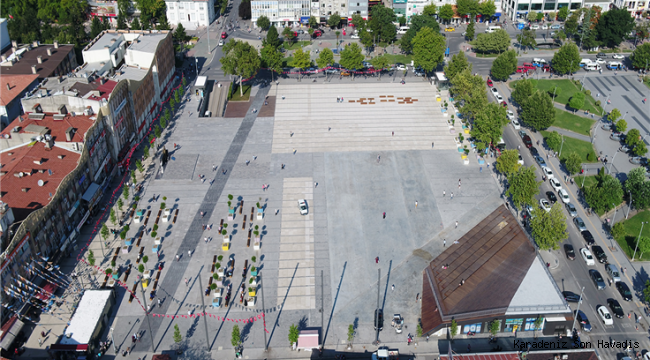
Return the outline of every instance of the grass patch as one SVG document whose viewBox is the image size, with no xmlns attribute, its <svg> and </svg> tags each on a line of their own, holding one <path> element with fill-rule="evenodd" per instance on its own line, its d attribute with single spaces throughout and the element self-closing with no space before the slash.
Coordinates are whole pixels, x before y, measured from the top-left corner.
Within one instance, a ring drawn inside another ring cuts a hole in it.
<svg viewBox="0 0 650 360">
<path fill-rule="evenodd" d="M 597 162 L 597 157 L 592 144 L 589 142 L 576 139 L 566 136 L 564 136 L 564 142 L 561 146 L 561 153 L 560 160 L 564 159 L 573 152 L 576 152 L 581 158 L 583 163 Z M 550 133 L 549 131 L 541 131 L 545 141 Z M 559 152 L 560 148 L 552 150 Z M 590 160 L 587 160 L 587 155 L 590 154 L 589 157 Z"/>
<path fill-rule="evenodd" d="M 288 56 L 290 57 L 286 57 L 283 59 L 283 63 L 282 67 L 291 67 L 291 65 L 294 59 L 293 56 Z"/>
<path fill-rule="evenodd" d="M 620 246 L 630 259 L 633 255 L 637 239 L 641 230 L 641 222 L 646 222 L 650 221 L 650 211 L 642 211 L 622 223 L 625 230 L 625 235 L 622 239 L 616 239 Z M 643 257 L 638 249 L 637 251 L 635 259 L 642 260 L 650 260 L 650 253 L 643 253 Z M 643 229 L 644 233 L 640 236 L 650 237 L 650 227 L 646 224 Z"/>
<path fill-rule="evenodd" d="M 289 44 L 286 42 L 284 42 L 282 46 L 283 46 L 285 50 L 295 50 L 304 46 L 310 45 L 310 41 L 299 41 Z"/>
<path fill-rule="evenodd" d="M 579 185 L 581 188 L 583 185 L 583 177 L 584 179 L 584 186 L 585 188 L 593 186 L 597 184 L 596 175 L 591 175 L 587 176 L 575 176 L 574 179 L 575 183 Z"/>
<path fill-rule="evenodd" d="M 397 63 L 410 64 L 412 60 L 412 55 L 394 54 L 386 54 L 386 56 L 389 60 L 389 63 L 393 64 Z"/>
<path fill-rule="evenodd" d="M 595 121 L 588 118 L 578 116 L 562 110 L 555 108 L 556 115 L 556 119 L 553 125 L 554 126 L 573 131 L 579 134 L 590 136 L 590 130 L 593 125 Z"/>
<path fill-rule="evenodd" d="M 556 86 L 561 90 L 559 95 L 556 95 L 555 102 L 566 105 L 569 101 L 569 100 L 575 93 L 580 92 L 580 86 L 575 84 L 573 81 L 566 79 L 560 79 L 558 80 L 538 80 L 533 82 L 535 88 L 544 91 L 550 91 L 551 93 Z M 601 107 L 595 105 L 596 100 L 590 95 L 585 96 L 585 102 L 581 110 L 587 110 L 595 114 L 600 114 L 602 110 Z M 514 88 L 516 81 L 510 86 Z"/>
<path fill-rule="evenodd" d="M 482 54 L 480 53 L 476 53 L 476 57 L 481 58 L 495 58 L 499 56 L 499 54 L 497 53 L 486 53 Z"/>
<path fill-rule="evenodd" d="M 232 101 L 249 101 L 251 90 L 251 85 L 244 85 L 243 88 L 243 97 L 240 93 L 239 84 L 235 84 L 231 83 L 229 91 L 229 100 Z M 234 92 L 233 89 L 233 85 L 234 87 Z"/>
</svg>

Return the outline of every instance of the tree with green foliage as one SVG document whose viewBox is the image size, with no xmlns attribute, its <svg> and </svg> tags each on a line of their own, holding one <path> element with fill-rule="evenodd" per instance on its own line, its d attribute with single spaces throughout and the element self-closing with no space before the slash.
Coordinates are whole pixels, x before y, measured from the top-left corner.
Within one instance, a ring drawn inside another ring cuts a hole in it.
<svg viewBox="0 0 650 360">
<path fill-rule="evenodd" d="M 598 34 L 598 38 L 602 43 L 611 48 L 617 47 L 634 28 L 635 23 L 634 19 L 628 11 L 627 9 L 622 9 L 612 8 L 603 14 L 598 21 L 596 26 L 596 30 Z"/>
<path fill-rule="evenodd" d="M 348 326 L 347 339 L 348 343 L 351 347 L 352 342 L 354 338 L 355 333 L 355 329 L 353 324 L 351 324 Z M 291 339 L 290 340 L 291 342 Z"/>
<path fill-rule="evenodd" d="M 551 89 L 550 89 L 547 91 L 549 95 L 553 99 L 557 98 L 562 92 L 562 88 L 556 85 L 556 86 Z"/>
<path fill-rule="evenodd" d="M 574 114 L 576 110 L 578 110 L 584 106 L 585 100 L 585 94 L 581 92 L 576 92 L 570 99 L 568 104 L 567 105 L 573 109 L 574 109 Z"/>
<path fill-rule="evenodd" d="M 431 3 L 426 5 L 425 5 L 423 10 L 422 13 L 423 15 L 433 17 L 437 14 L 437 7 L 435 4 Z"/>
<path fill-rule="evenodd" d="M 632 150 L 635 155 L 638 156 L 644 156 L 648 151 L 646 144 L 642 141 L 638 141 L 640 142 L 637 142 Z"/>
<path fill-rule="evenodd" d="M 473 18 L 468 25 L 465 34 L 465 38 L 470 42 L 471 42 L 475 39 L 476 33 L 475 26 L 475 22 Z"/>
<path fill-rule="evenodd" d="M 543 130 L 553 125 L 556 115 L 552 99 L 547 92 L 543 92 L 538 90 L 522 105 L 522 110 L 519 117 L 528 125 L 538 131 Z"/>
<path fill-rule="evenodd" d="M 290 327 L 288 335 L 288 339 L 290 343 L 291 347 L 292 345 L 297 343 L 299 335 L 299 331 L 298 327 L 294 324 L 293 323 Z"/>
<path fill-rule="evenodd" d="M 479 13 L 480 9 L 479 0 L 456 0 L 457 11 L 459 15 L 464 15 L 469 14 L 470 18 L 474 18 Z"/>
<path fill-rule="evenodd" d="M 370 62 L 373 66 L 375 70 L 380 70 L 378 74 L 379 74 L 379 78 L 381 78 L 381 74 L 383 70 L 389 68 L 391 64 L 391 62 L 389 58 L 386 54 L 383 54 L 383 55 L 372 58 Z"/>
<path fill-rule="evenodd" d="M 173 33 L 173 39 L 178 43 L 184 43 L 190 39 L 190 38 L 186 33 L 186 31 L 181 23 L 178 23 L 174 32 Z"/>
<path fill-rule="evenodd" d="M 91 23 L 90 31 L 90 35 L 91 39 L 95 38 L 104 30 L 103 25 L 101 21 L 98 16 L 93 16 Z"/>
<path fill-rule="evenodd" d="M 566 5 L 558 10 L 557 15 L 558 20 L 563 21 L 568 18 L 569 13 L 569 9 Z"/>
<path fill-rule="evenodd" d="M 457 74 L 467 69 L 468 69 L 471 74 L 472 70 L 472 64 L 468 60 L 464 52 L 460 52 L 457 54 L 453 55 L 451 61 L 448 62 L 447 66 L 444 67 L 444 72 L 446 77 L 450 80 L 454 78 Z"/>
<path fill-rule="evenodd" d="M 537 15 L 536 20 L 539 21 L 543 20 L 544 16 L 544 13 L 542 12 L 538 12 Z"/>
<path fill-rule="evenodd" d="M 560 74 L 572 74 L 576 72 L 580 67 L 581 56 L 578 47 L 573 43 L 565 43 L 554 55 L 552 61 L 553 69 Z"/>
<path fill-rule="evenodd" d="M 403 16 L 398 17 L 398 21 L 400 26 L 405 26 L 407 22 L 406 16 L 405 15 L 401 15 Z"/>
<path fill-rule="evenodd" d="M 277 49 L 281 44 L 281 40 L 277 31 L 277 29 L 275 26 L 271 26 L 268 30 L 265 38 L 262 45 L 265 47 L 268 45 L 273 47 Z"/>
<path fill-rule="evenodd" d="M 124 186 L 123 189 L 123 195 L 124 199 L 128 201 L 129 195 L 130 193 L 129 188 L 128 186 Z"/>
<path fill-rule="evenodd" d="M 626 135 L 625 139 L 625 143 L 628 147 L 633 148 L 637 143 L 641 141 L 641 134 L 639 130 L 634 128 L 630 129 Z"/>
<path fill-rule="evenodd" d="M 175 323 L 174 328 L 173 339 L 176 345 L 179 346 L 182 341 L 182 338 L 180 330 L 177 323 L 176 325 Z"/>
<path fill-rule="evenodd" d="M 142 26 L 140 22 L 138 17 L 134 17 L 134 18 L 130 25 L 130 29 L 137 30 L 141 30 L 142 28 Z"/>
<path fill-rule="evenodd" d="M 367 27 L 367 21 L 360 15 L 355 13 L 355 14 L 352 15 L 352 24 L 354 25 L 355 29 L 359 30 L 366 29 Z"/>
<path fill-rule="evenodd" d="M 601 168 L 597 176 L 596 175 L 597 184 L 584 189 L 585 199 L 589 206 L 599 214 L 603 214 L 611 209 L 616 205 L 622 203 L 624 193 L 620 181 L 611 175 L 605 173 L 605 169 Z"/>
<path fill-rule="evenodd" d="M 638 167 L 631 170 L 627 175 L 627 179 L 625 182 L 625 191 L 630 194 L 633 201 L 632 205 L 638 210 L 642 210 L 650 208 L 650 181 L 646 180 L 646 170 L 642 167 Z"/>
<path fill-rule="evenodd" d="M 317 18 L 313 16 L 310 16 L 308 22 L 309 27 L 313 29 L 317 29 L 319 25 L 319 22 Z"/>
<path fill-rule="evenodd" d="M 556 202 L 551 208 L 549 212 L 538 207 L 533 209 L 529 222 L 531 229 L 531 233 L 540 250 L 557 250 L 561 242 L 565 240 L 568 236 L 566 219 L 560 202 Z"/>
<path fill-rule="evenodd" d="M 419 66 L 427 72 L 433 71 L 438 65 L 442 63 L 444 59 L 445 43 L 445 38 L 438 32 L 428 27 L 423 27 L 412 40 L 413 50 L 413 59 L 415 66 Z"/>
<path fill-rule="evenodd" d="M 141 12 L 140 16 L 145 29 L 151 29 L 151 25 L 156 23 L 166 12 L 166 3 L 161 0 L 134 0 L 136 6 Z"/>
<path fill-rule="evenodd" d="M 530 205 L 532 206 L 536 204 L 535 196 L 539 193 L 539 187 L 542 182 L 536 180 L 535 168 L 522 166 L 518 170 L 517 172 L 511 174 L 508 179 L 509 185 L 508 189 L 506 191 L 506 195 L 510 196 L 515 206 L 520 207 L 524 205 Z"/>
<path fill-rule="evenodd" d="M 436 17 L 427 16 L 420 14 L 416 14 L 411 16 L 410 21 L 409 28 L 399 41 L 400 47 L 402 51 L 408 54 L 412 53 L 412 40 L 422 28 L 427 27 L 431 28 L 434 32 L 439 33 L 439 25 L 435 18 Z"/>
<path fill-rule="evenodd" d="M 258 27 L 265 31 L 268 30 L 271 24 L 269 19 L 267 16 L 263 15 L 257 19 L 256 23 Z"/>
<path fill-rule="evenodd" d="M 644 300 L 646 303 L 650 303 L 650 280 L 646 280 L 643 290 Z"/>
<path fill-rule="evenodd" d="M 243 1 L 239 4 L 238 13 L 239 13 L 239 17 L 243 19 L 243 20 L 247 20 L 251 18 L 252 10 L 250 1 Z"/>
<path fill-rule="evenodd" d="M 123 198 L 118 198 L 116 203 L 119 211 L 122 212 L 123 210 L 124 203 L 122 199 Z"/>
<path fill-rule="evenodd" d="M 450 333 L 450 337 L 453 339 L 457 334 L 459 330 L 459 327 L 455 319 L 452 318 L 452 320 L 449 329 Z"/>
<path fill-rule="evenodd" d="M 529 22 L 533 22 L 537 20 L 537 12 L 533 11 L 529 11 L 527 15 L 527 19 Z"/>
<path fill-rule="evenodd" d="M 295 32 L 292 28 L 288 27 L 285 27 L 283 30 L 282 34 L 286 41 L 290 43 L 294 41 L 296 38 Z"/>
<path fill-rule="evenodd" d="M 616 108 L 613 108 L 608 115 L 608 120 L 615 124 L 616 122 L 621 116 L 622 115 L 620 111 Z"/>
<path fill-rule="evenodd" d="M 128 29 L 128 27 L 126 21 L 126 16 L 121 12 L 120 12 L 117 17 L 117 22 L 116 26 L 117 30 L 124 30 Z"/>
<path fill-rule="evenodd" d="M 532 95 L 535 91 L 534 89 L 533 82 L 529 79 L 524 79 L 516 82 L 514 91 L 511 94 L 511 96 L 518 105 L 523 108 L 524 105 Z"/>
<path fill-rule="evenodd" d="M 334 56 L 332 50 L 328 48 L 325 48 L 321 51 L 320 51 L 318 59 L 316 60 L 317 64 L 320 68 L 323 68 L 328 66 L 334 63 Z"/>
<path fill-rule="evenodd" d="M 577 34 L 578 34 L 578 30 L 580 14 L 579 12 L 573 12 L 566 20 L 564 26 L 564 30 L 568 37 L 571 39 Z"/>
<path fill-rule="evenodd" d="M 397 18 L 392 8 L 386 7 L 380 3 L 380 4 L 372 7 L 370 20 L 368 22 L 368 26 L 372 31 L 376 43 L 382 43 L 387 44 L 394 40 L 396 35 L 396 27 L 393 22 L 396 22 Z"/>
<path fill-rule="evenodd" d="M 494 15 L 496 12 L 496 6 L 493 0 L 487 0 L 480 3 L 479 8 L 480 14 L 482 14 L 484 18 L 491 19 Z"/>
<path fill-rule="evenodd" d="M 290 65 L 294 67 L 303 70 L 311 66 L 311 61 L 309 52 L 304 52 L 301 47 L 294 51 L 293 58 L 292 64 Z"/>
<path fill-rule="evenodd" d="M 537 46 L 536 39 L 536 35 L 535 30 L 529 29 L 524 29 L 521 33 L 517 34 L 517 40 L 522 48 L 526 49 L 526 48 L 530 47 L 531 49 Z"/>
<path fill-rule="evenodd" d="M 640 252 L 639 259 L 641 259 L 642 258 L 644 253 L 646 253 L 650 252 L 650 237 L 642 236 L 641 236 L 638 241 L 638 249 Z"/>
<path fill-rule="evenodd" d="M 491 68 L 490 73 L 493 79 L 501 81 L 507 81 L 511 74 L 515 73 L 517 66 L 517 59 L 516 52 L 512 49 L 502 53 L 494 60 Z"/>
<path fill-rule="evenodd" d="M 239 40 L 236 41 L 232 39 L 223 47 L 223 55 L 220 60 L 224 73 L 241 77 L 240 78 L 240 95 L 243 96 L 243 80 L 252 77 L 260 67 L 261 61 L 257 50 L 247 42 Z"/>
<path fill-rule="evenodd" d="M 489 323 L 489 330 L 492 336 L 495 337 L 499 331 L 500 329 L 500 320 L 496 319 Z"/>
<path fill-rule="evenodd" d="M 615 240 L 621 240 L 626 233 L 625 227 L 622 222 L 619 222 L 615 223 L 610 232 L 611 232 L 612 238 L 613 236 Z M 635 206 L 637 206 L 636 203 Z"/>
<path fill-rule="evenodd" d="M 101 236 L 102 236 L 104 241 L 106 241 L 110 233 L 108 228 L 105 223 L 102 225 L 101 232 Z"/>
<path fill-rule="evenodd" d="M 455 13 L 453 8 L 451 4 L 447 3 L 444 4 L 444 5 L 440 7 L 439 16 L 441 18 L 447 23 L 452 19 Z"/>
<path fill-rule="evenodd" d="M 150 155 L 149 153 L 150 149 L 149 145 L 146 145 L 143 151 L 143 155 L 144 159 L 147 159 Z"/>
<path fill-rule="evenodd" d="M 363 67 L 363 63 L 364 57 L 361 49 L 357 43 L 350 43 L 352 44 L 347 44 L 340 54 L 340 62 L 341 66 L 347 69 L 358 69 Z"/>
<path fill-rule="evenodd" d="M 135 170 L 131 170 L 130 175 L 131 175 L 131 179 L 133 184 L 137 184 L 137 179 Z"/>
<path fill-rule="evenodd" d="M 281 73 L 283 70 L 283 61 L 284 61 L 282 53 L 275 47 L 269 43 L 265 43 L 261 51 L 261 62 L 262 66 L 272 71 L 272 81 L 276 81 L 274 79 L 275 73 Z M 328 47 L 322 51 L 329 50 Z M 274 30 L 274 27 L 270 28 Z"/>
<path fill-rule="evenodd" d="M 572 175 L 576 174 L 581 171 L 582 165 L 582 160 L 580 156 L 575 152 L 571 152 L 563 161 L 565 167 L 571 176 Z"/>
<path fill-rule="evenodd" d="M 110 220 L 113 225 L 116 225 L 118 221 L 117 222 L 117 218 L 115 210 L 112 207 L 109 216 Z M 118 200 L 119 202 L 119 199 Z"/>
<path fill-rule="evenodd" d="M 332 28 L 338 28 L 341 22 L 341 17 L 339 13 L 337 12 L 335 12 L 331 14 L 327 20 L 327 24 Z"/>
<path fill-rule="evenodd" d="M 238 325 L 234 325 L 232 330 L 231 337 L 231 345 L 234 347 L 236 347 L 240 345 L 241 343 L 241 335 L 240 330 Z"/>
<path fill-rule="evenodd" d="M 508 121 L 506 114 L 506 108 L 496 103 L 489 103 L 483 110 L 474 116 L 474 125 L 471 130 L 470 134 L 477 140 L 486 144 L 494 144 L 498 143 L 503 134 L 503 128 L 507 125 Z"/>
<path fill-rule="evenodd" d="M 512 174 L 516 173 L 521 166 L 518 161 L 519 156 L 519 152 L 513 149 L 511 150 L 503 150 L 500 155 L 497 159 L 496 163 L 496 167 L 498 171 L 508 177 Z"/>
<path fill-rule="evenodd" d="M 94 266 L 96 261 L 94 254 L 92 250 L 88 250 L 88 255 L 87 257 L 88 263 L 90 266 Z"/>
<path fill-rule="evenodd" d="M 630 57 L 633 66 L 637 68 L 647 70 L 650 66 L 650 43 L 643 43 L 635 49 Z"/>
<path fill-rule="evenodd" d="M 142 173 L 143 173 L 145 169 L 144 168 L 143 164 L 142 164 L 141 160 L 138 159 L 136 162 L 136 166 L 139 172 Z"/>
<path fill-rule="evenodd" d="M 545 139 L 546 142 L 549 148 L 559 152 L 560 147 L 562 142 L 562 137 L 557 131 L 553 131 L 549 133 L 549 134 Z"/>
<path fill-rule="evenodd" d="M 555 21 L 557 17 L 557 13 L 553 11 L 552 11 L 548 13 L 548 18 L 550 22 Z"/>
<path fill-rule="evenodd" d="M 622 120 L 617 121 L 615 125 L 616 131 L 621 132 L 625 132 L 627 129 L 628 124 L 627 123 L 624 119 L 620 119 Z"/>
<path fill-rule="evenodd" d="M 471 43 L 476 51 L 480 53 L 500 53 L 505 51 L 509 48 L 511 41 L 510 37 L 506 31 L 502 29 L 499 29 L 491 33 L 484 33 L 478 34 L 476 39 Z"/>
<path fill-rule="evenodd" d="M 456 74 L 451 81 L 452 86 L 450 91 L 454 96 L 455 101 L 464 104 L 459 110 L 465 119 L 472 119 L 484 109 L 488 104 L 486 91 L 485 90 L 485 82 L 482 76 L 476 76 L 472 74 L 469 69 L 466 69 Z"/>
</svg>

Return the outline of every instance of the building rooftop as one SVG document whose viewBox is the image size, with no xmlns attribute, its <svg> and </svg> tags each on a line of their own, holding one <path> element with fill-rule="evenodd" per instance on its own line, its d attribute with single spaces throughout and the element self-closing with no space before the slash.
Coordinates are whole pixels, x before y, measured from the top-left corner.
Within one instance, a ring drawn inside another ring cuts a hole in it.
<svg viewBox="0 0 650 360">
<path fill-rule="evenodd" d="M 27 46 L 17 50 L 22 58 L 10 66 L 8 64 L 15 55 L 11 48 L 1 55 L 6 56 L 8 60 L 2 62 L 2 66 L 1 70 L 3 74 L 11 75 L 12 74 L 32 74 L 32 65 L 36 65 L 39 78 L 43 78 L 53 76 L 54 71 L 59 65 L 68 55 L 71 51 L 74 52 L 74 45 L 59 45 L 57 49 L 53 45 L 45 44 L 28 50 Z M 38 63 L 37 57 L 42 55 L 42 64 Z M 47 49 L 51 49 L 52 56 L 47 54 Z"/>
<path fill-rule="evenodd" d="M 91 46 L 84 49 L 84 51 L 90 51 L 101 50 L 105 48 L 105 46 L 111 46 L 115 43 L 119 45 L 120 41 L 124 41 L 124 37 L 122 34 L 110 32 L 107 32 L 100 36 Z M 114 39 L 116 41 L 111 41 Z"/>
<path fill-rule="evenodd" d="M 561 349 L 559 350 L 551 350 L 531 351 L 526 354 L 526 360 L 555 360 L 559 359 L 572 360 L 600 360 L 594 349 Z M 496 353 L 491 353 L 454 355 L 454 358 L 466 360 L 521 360 L 520 353 L 516 352 L 500 352 Z M 440 359 L 448 360 L 449 358 L 448 354 L 440 354 Z"/>
<path fill-rule="evenodd" d="M 68 345 L 72 345 L 87 344 L 91 341 L 93 333 L 95 330 L 102 314 L 112 294 L 111 290 L 86 290 L 61 340 L 59 344 Z"/>
<path fill-rule="evenodd" d="M 138 81 L 143 79 L 148 73 L 148 69 L 140 68 L 129 66 L 125 64 L 118 70 L 113 78 L 116 82 L 125 79 Z"/>
<path fill-rule="evenodd" d="M 6 106 L 24 91 L 32 82 L 38 78 L 38 75 L 34 74 L 18 75 L 9 75 L 2 73 L 0 76 L 0 83 L 3 87 L 0 91 L 0 106 Z M 7 88 L 7 84 L 9 85 L 9 89 Z"/>
<path fill-rule="evenodd" d="M 19 145 L 32 142 L 37 135 L 50 135 L 55 142 L 84 142 L 84 135 L 93 124 L 96 119 L 94 116 L 79 115 L 73 116 L 71 114 L 63 115 L 50 113 L 42 114 L 30 113 L 33 115 L 26 114 L 16 119 L 6 128 L 0 132 L 0 149 L 6 150 Z M 66 136 L 66 132 L 69 128 L 73 128 L 71 140 L 67 141 Z M 3 159 L 2 164 L 6 163 Z"/>
<path fill-rule="evenodd" d="M 163 41 L 167 37 L 167 33 L 155 33 L 151 34 L 143 34 L 138 37 L 137 40 L 133 41 L 129 47 L 128 50 L 145 52 L 150 53 L 155 53 L 159 42 Z"/>
<path fill-rule="evenodd" d="M 509 312 L 516 313 L 554 313 L 571 312 L 547 271 L 540 261 L 532 244 L 509 210 L 502 205 L 458 240 L 459 244 L 450 246 L 428 265 L 423 274 L 422 325 L 425 332 L 431 331 L 454 317 L 458 320 L 488 316 L 503 315 Z"/>
<path fill-rule="evenodd" d="M 93 92 L 94 93 L 86 98 L 93 100 L 97 100 L 108 99 L 108 98 L 117 84 L 117 81 L 109 80 L 95 79 L 88 83 L 78 82 L 71 86 L 70 89 L 71 91 L 77 90 L 82 97 L 86 97 L 89 92 Z"/>
</svg>

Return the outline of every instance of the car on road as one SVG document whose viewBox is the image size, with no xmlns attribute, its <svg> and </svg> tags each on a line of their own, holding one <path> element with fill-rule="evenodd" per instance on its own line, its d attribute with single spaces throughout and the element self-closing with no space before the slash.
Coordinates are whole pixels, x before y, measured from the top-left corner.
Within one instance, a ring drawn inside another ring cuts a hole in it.
<svg viewBox="0 0 650 360">
<path fill-rule="evenodd" d="M 537 67 L 531 63 L 525 62 L 524 62 L 522 66 L 529 70 L 534 70 L 532 71 L 536 70 Z"/>
<path fill-rule="evenodd" d="M 614 54 L 613 53 L 612 58 L 617 59 L 624 59 L 625 57 L 624 55 L 620 54 Z"/>
<path fill-rule="evenodd" d="M 614 133 L 610 135 L 610 139 L 616 141 L 623 141 L 625 139 L 625 135 L 621 133 Z"/>
<path fill-rule="evenodd" d="M 585 230 L 580 232 L 583 238 L 588 246 L 591 246 L 595 244 L 595 240 L 593 236 L 589 230 Z"/>
<path fill-rule="evenodd" d="M 499 95 L 498 89 L 493 87 L 493 88 L 490 89 L 490 90 L 495 98 L 498 94 Z"/>
<path fill-rule="evenodd" d="M 227 38 L 227 34 L 226 32 L 222 32 L 221 35 L 221 39 L 225 39 Z"/>
<path fill-rule="evenodd" d="M 532 142 L 531 138 L 527 135 L 525 135 L 522 139 L 523 142 L 527 148 L 531 148 L 532 146 Z"/>
<path fill-rule="evenodd" d="M 529 149 L 532 155 L 535 156 L 539 155 L 539 154 L 538 150 L 534 147 L 532 147 Z"/>
<path fill-rule="evenodd" d="M 501 105 L 506 108 L 507 108 L 508 105 L 506 101 L 501 101 Z"/>
<path fill-rule="evenodd" d="M 550 203 L 553 204 L 557 202 L 557 198 L 555 194 L 551 191 L 548 191 L 545 193 Z"/>
<path fill-rule="evenodd" d="M 519 132 L 518 130 L 518 134 L 522 140 L 526 135 L 527 137 L 527 133 L 523 130 L 520 130 Z"/>
<path fill-rule="evenodd" d="M 529 28 L 531 28 L 531 30 L 538 30 L 540 28 L 539 25 L 533 25 Z"/>
<path fill-rule="evenodd" d="M 327 74 L 337 74 L 340 70 L 336 68 L 327 68 L 324 72 Z"/>
<path fill-rule="evenodd" d="M 587 230 L 584 222 L 580 217 L 576 217 L 573 221 L 575 225 L 579 231 L 583 231 Z"/>
<path fill-rule="evenodd" d="M 577 215 L 577 210 L 575 206 L 572 203 L 568 202 L 570 203 L 566 203 L 566 208 L 568 212 L 571 217 L 576 217 Z"/>
<path fill-rule="evenodd" d="M 345 70 L 341 70 L 340 75 L 343 76 L 350 76 L 353 74 L 348 70 L 347 70 L 343 69 Z"/>
<path fill-rule="evenodd" d="M 323 32 L 320 30 L 315 30 L 313 33 L 313 37 L 315 38 L 319 37 L 323 35 Z"/>
<path fill-rule="evenodd" d="M 541 208 L 547 212 L 550 212 L 551 208 L 551 206 L 549 202 L 545 199 L 544 200 L 543 198 L 539 200 L 540 209 Z"/>
<path fill-rule="evenodd" d="M 606 264 L 605 267 L 606 272 L 610 279 L 614 282 L 619 282 L 621 281 L 619 271 L 618 273 L 618 268 L 613 264 Z"/>
<path fill-rule="evenodd" d="M 539 155 L 535 155 L 534 157 L 539 166 L 544 167 L 546 166 L 545 160 L 540 156 Z"/>
<path fill-rule="evenodd" d="M 424 70 L 420 69 L 415 69 L 414 68 L 413 73 L 416 77 L 421 77 L 426 75 Z"/>
<path fill-rule="evenodd" d="M 610 123 L 606 123 L 601 126 L 601 127 L 603 130 L 607 130 L 611 131 L 613 127 L 614 126 Z"/>
<path fill-rule="evenodd" d="M 647 159 L 643 157 L 637 156 L 635 157 L 630 158 L 629 162 L 635 165 L 640 165 L 644 166 L 647 165 Z"/>
<path fill-rule="evenodd" d="M 362 63 L 365 68 L 374 68 L 372 64 L 370 62 L 364 61 Z"/>
<path fill-rule="evenodd" d="M 605 325 L 613 325 L 613 320 L 611 315 L 605 306 L 602 305 L 597 308 L 597 311 L 601 319 Z"/>
<path fill-rule="evenodd" d="M 550 168 L 546 167 L 542 167 L 542 171 L 545 176 L 550 179 L 553 178 L 554 178 L 554 174 L 552 170 Z"/>
<path fill-rule="evenodd" d="M 513 119 L 511 122 L 513 126 L 516 130 L 521 128 L 521 126 L 519 122 L 518 121 Z"/>
<path fill-rule="evenodd" d="M 455 28 L 453 27 L 446 27 L 444 31 L 447 32 L 454 32 L 455 30 Z"/>
<path fill-rule="evenodd" d="M 561 29 L 561 25 L 555 24 L 557 25 L 552 25 L 551 24 L 550 29 L 558 30 L 556 29 Z"/>
<path fill-rule="evenodd" d="M 395 69 L 401 71 L 405 71 L 407 70 L 407 66 L 401 63 L 396 63 L 395 65 Z"/>
<path fill-rule="evenodd" d="M 218 45 L 219 46 L 223 46 L 224 45 L 224 41 L 223 40 L 219 40 Z"/>
<path fill-rule="evenodd" d="M 529 69 L 523 66 L 518 66 L 516 70 L 516 73 L 525 73 L 529 71 Z"/>
<path fill-rule="evenodd" d="M 542 67 L 543 65 L 544 64 L 548 62 L 545 59 L 541 58 L 534 58 L 533 60 L 533 64 L 539 66 L 537 67 Z"/>
<path fill-rule="evenodd" d="M 551 178 L 549 181 L 550 184 L 553 189 L 557 191 L 562 188 L 562 186 L 560 182 L 557 179 Z"/>
<path fill-rule="evenodd" d="M 305 199 L 300 199 L 299 201 L 298 199 L 298 204 L 301 216 L 302 215 L 307 215 L 308 213 L 308 209 L 307 204 Z"/>
<path fill-rule="evenodd" d="M 616 299 L 611 298 L 607 300 L 607 303 L 610 308 L 611 309 L 613 314 L 618 318 L 623 318 L 624 316 L 624 312 L 620 304 Z"/>
<path fill-rule="evenodd" d="M 575 311 L 576 319 L 580 324 L 581 328 L 586 332 L 591 332 L 592 328 L 592 327 L 587 316 L 586 316 L 582 310 L 577 310 Z"/>
<path fill-rule="evenodd" d="M 599 272 L 599 271 L 592 269 L 589 272 L 591 278 L 598 290 L 604 290 L 606 287 L 606 285 L 603 278 Z"/>
<path fill-rule="evenodd" d="M 570 202 L 570 198 L 568 192 L 564 189 L 562 188 L 558 190 L 558 194 L 560 198 L 563 203 L 568 203 Z"/>
<path fill-rule="evenodd" d="M 488 77 L 486 82 L 488 87 L 492 88 L 493 87 L 493 83 L 491 79 L 489 78 Z"/>
<path fill-rule="evenodd" d="M 351 37 L 353 39 L 358 39 L 360 38 L 358 34 L 351 34 L 350 38 Z"/>
<path fill-rule="evenodd" d="M 576 294 L 570 291 L 563 291 L 562 294 L 567 302 L 573 302 L 577 303 L 580 302 L 580 295 L 578 294 Z"/>
<path fill-rule="evenodd" d="M 495 98 L 499 103 L 503 102 L 503 98 L 500 94 L 496 94 L 495 97 Z"/>
<path fill-rule="evenodd" d="M 597 260 L 601 263 L 607 263 L 607 256 L 602 248 L 603 247 L 601 247 L 597 245 L 593 245 L 592 248 L 591 247 L 593 253 Z"/>
<path fill-rule="evenodd" d="M 573 246 L 570 244 L 565 244 L 564 247 L 565 252 L 567 259 L 571 260 L 575 260 L 575 252 Z"/>
<path fill-rule="evenodd" d="M 522 156 L 519 152 L 518 157 L 518 164 L 522 165 L 522 166 L 524 165 L 524 161 Z"/>
<path fill-rule="evenodd" d="M 620 282 L 616 282 L 616 287 L 618 291 L 621 295 L 625 301 L 631 301 L 632 299 L 632 295 L 629 288 L 625 282 L 619 281 Z"/>
<path fill-rule="evenodd" d="M 598 59 L 605 58 L 608 56 L 605 53 L 601 52 L 599 52 L 596 56 Z"/>
<path fill-rule="evenodd" d="M 594 266 L 595 264 L 595 262 L 592 253 L 586 248 L 582 248 L 580 251 L 581 255 L 587 266 Z"/>
<path fill-rule="evenodd" d="M 379 329 L 380 331 L 383 330 L 383 320 L 384 322 L 383 315 L 383 309 L 377 309 L 375 310 L 374 323 L 374 328 L 375 330 Z"/>
<path fill-rule="evenodd" d="M 632 149 L 627 146 L 628 145 L 624 145 L 619 148 L 619 151 L 625 153 L 629 153 Z"/>
<path fill-rule="evenodd" d="M 506 113 L 506 117 L 507 115 L 508 120 L 515 120 L 515 118 L 514 114 L 511 110 L 507 110 Z"/>
<path fill-rule="evenodd" d="M 603 58 L 599 58 L 594 61 L 594 62 L 599 65 L 603 65 L 606 64 L 606 60 L 602 59 Z"/>
</svg>

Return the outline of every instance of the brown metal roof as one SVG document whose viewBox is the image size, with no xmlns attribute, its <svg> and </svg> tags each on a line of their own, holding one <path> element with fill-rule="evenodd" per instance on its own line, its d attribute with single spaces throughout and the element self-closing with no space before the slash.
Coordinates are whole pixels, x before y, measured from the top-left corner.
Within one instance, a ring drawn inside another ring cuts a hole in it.
<svg viewBox="0 0 650 360">
<path fill-rule="evenodd" d="M 74 51 L 74 45 L 60 45 L 56 48 L 50 44 L 43 44 L 23 53 L 21 59 L 11 66 L 3 66 L 1 70 L 3 74 L 32 74 L 32 65 L 36 65 L 39 78 L 53 77 L 57 67 L 67 58 L 69 53 Z M 9 56 L 13 53 L 13 49 L 8 49 L 3 55 Z M 42 63 L 38 63 L 37 57 L 42 56 Z M 47 54 L 47 49 L 51 49 L 52 56 Z"/>
<path fill-rule="evenodd" d="M 458 244 L 453 244 L 429 264 L 424 273 L 422 309 L 422 322 L 434 327 L 424 327 L 426 331 L 433 330 L 440 321 L 449 322 L 453 315 L 456 319 L 471 318 L 490 315 L 504 314 L 536 256 L 535 250 L 516 220 L 509 210 L 502 205 L 458 240 Z M 432 313 L 430 309 L 438 308 L 438 312 Z"/>
</svg>

